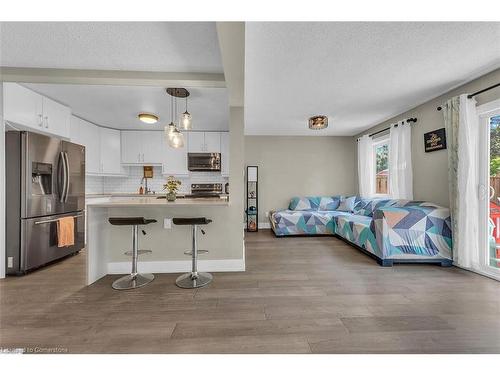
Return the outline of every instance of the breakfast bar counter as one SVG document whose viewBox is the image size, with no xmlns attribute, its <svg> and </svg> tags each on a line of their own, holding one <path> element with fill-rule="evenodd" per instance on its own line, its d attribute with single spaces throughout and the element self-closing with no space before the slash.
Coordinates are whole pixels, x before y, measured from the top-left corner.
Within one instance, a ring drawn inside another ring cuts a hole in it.
<svg viewBox="0 0 500 375">
<path fill-rule="evenodd" d="M 130 258 L 124 253 L 131 250 L 132 230 L 127 226 L 114 226 L 109 223 L 109 217 L 142 217 L 156 220 L 156 222 L 139 228 L 147 232 L 146 236 L 139 233 L 139 249 L 153 250 L 151 254 L 139 256 L 138 272 L 155 273 L 180 273 L 190 270 L 190 259 L 183 253 L 191 248 L 191 236 L 189 227 L 172 225 L 172 217 L 205 217 L 213 221 L 203 227 L 206 235 L 199 234 L 200 248 L 207 249 L 209 253 L 200 258 L 199 265 L 200 271 L 222 272 L 227 271 L 245 271 L 244 255 L 235 260 L 230 244 L 226 241 L 229 216 L 228 211 L 231 204 L 227 197 L 221 198 L 179 198 L 172 202 L 153 196 L 139 196 L 89 200 L 87 206 L 87 286 L 108 274 L 123 274 L 130 273 Z M 242 221 L 241 239 L 243 243 L 243 221 Z"/>
<path fill-rule="evenodd" d="M 156 196 L 138 196 L 136 197 L 125 197 L 117 199 L 116 198 L 108 201 L 91 202 L 86 206 L 91 207 L 139 207 L 137 206 L 152 207 L 187 206 L 193 206 L 197 207 L 204 206 L 228 206 L 230 202 L 226 199 L 218 198 L 179 198 L 172 202 L 166 200 L 165 196 L 154 197 Z"/>
</svg>

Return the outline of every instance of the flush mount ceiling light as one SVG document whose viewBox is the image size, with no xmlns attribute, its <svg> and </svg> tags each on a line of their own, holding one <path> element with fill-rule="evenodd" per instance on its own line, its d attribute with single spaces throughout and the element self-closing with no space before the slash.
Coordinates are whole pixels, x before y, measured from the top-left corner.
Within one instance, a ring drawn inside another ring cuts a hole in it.
<svg viewBox="0 0 500 375">
<path fill-rule="evenodd" d="M 315 130 L 319 130 L 324 129 L 328 127 L 328 117 L 323 115 L 319 115 L 311 117 L 310 116 L 308 123 L 310 129 Z"/>
<path fill-rule="evenodd" d="M 172 88 L 167 88 L 166 91 L 171 97 L 171 122 L 164 128 L 166 139 L 170 147 L 177 148 L 182 148 L 184 145 L 184 138 L 182 133 L 178 130 L 175 124 L 173 119 L 177 117 L 177 97 L 186 97 L 186 92 L 188 96 L 189 94 L 186 89 Z M 175 102 L 175 110 L 174 107 L 174 100 Z M 175 111 L 175 116 L 173 115 Z"/>
<path fill-rule="evenodd" d="M 138 116 L 139 120 L 143 122 L 148 124 L 152 124 L 156 123 L 159 119 L 159 117 L 153 114 L 147 113 L 139 113 Z"/>
</svg>

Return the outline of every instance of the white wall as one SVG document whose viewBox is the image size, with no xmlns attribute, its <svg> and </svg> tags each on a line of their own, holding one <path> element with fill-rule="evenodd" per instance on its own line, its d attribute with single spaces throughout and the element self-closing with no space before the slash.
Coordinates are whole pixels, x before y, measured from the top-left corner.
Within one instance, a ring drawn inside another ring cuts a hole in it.
<svg viewBox="0 0 500 375">
<path fill-rule="evenodd" d="M 0 81 L 0 216 L 2 219 L 0 222 L 0 278 L 4 278 L 6 265 L 5 264 L 5 220 L 6 216 L 5 211 L 5 125 L 3 119 L 3 82 Z"/>
<path fill-rule="evenodd" d="M 412 141 L 413 183 L 414 199 L 428 201 L 449 207 L 448 173 L 448 158 L 446 149 L 425 154 L 423 137 L 425 133 L 444 127 L 443 113 L 435 109 L 451 97 L 465 93 L 472 93 L 500 82 L 500 68 L 453 90 L 439 97 L 429 101 L 390 119 L 358 135 L 368 134 L 386 127 L 400 120 L 416 116 L 418 122 L 412 125 Z M 500 87 L 475 97 L 479 105 L 500 98 Z"/>
<path fill-rule="evenodd" d="M 330 136 L 320 137 L 296 136 L 245 136 L 245 165 L 259 165 L 259 223 L 267 222 L 265 212 L 274 209 L 286 208 L 292 196 L 350 194 L 355 194 L 357 190 L 356 175 L 357 171 L 356 160 L 356 143 L 354 137 L 334 137 Z"/>
</svg>

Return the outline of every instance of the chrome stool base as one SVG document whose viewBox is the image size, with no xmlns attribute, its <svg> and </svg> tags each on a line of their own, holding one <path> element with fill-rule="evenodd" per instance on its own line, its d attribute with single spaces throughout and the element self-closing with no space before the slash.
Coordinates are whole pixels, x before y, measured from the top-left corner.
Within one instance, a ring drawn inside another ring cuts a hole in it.
<svg viewBox="0 0 500 375">
<path fill-rule="evenodd" d="M 194 272 L 190 272 L 179 276 L 176 280 L 176 285 L 181 288 L 189 289 L 202 287 L 208 284 L 212 281 L 213 277 L 210 273 L 200 272 L 192 273 Z"/>
<path fill-rule="evenodd" d="M 137 253 L 137 255 L 151 254 L 152 252 L 152 250 L 138 250 Z M 133 256 L 133 249 L 132 251 L 128 251 L 124 252 L 124 255 L 129 256 Z"/>
<path fill-rule="evenodd" d="M 154 280 L 154 275 L 149 273 L 145 273 L 141 274 L 137 274 L 133 275 L 132 274 L 124 276 L 116 280 L 112 284 L 112 288 L 116 290 L 123 290 L 134 289 L 139 288 L 148 284 Z"/>
</svg>

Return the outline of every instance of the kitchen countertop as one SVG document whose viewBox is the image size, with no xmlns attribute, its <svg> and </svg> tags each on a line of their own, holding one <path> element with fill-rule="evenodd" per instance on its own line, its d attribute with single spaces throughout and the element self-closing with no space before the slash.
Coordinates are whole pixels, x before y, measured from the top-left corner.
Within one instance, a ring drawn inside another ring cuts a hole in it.
<svg viewBox="0 0 500 375">
<path fill-rule="evenodd" d="M 216 198 L 205 198 L 199 199 L 187 198 L 180 198 L 173 202 L 170 202 L 165 199 L 157 199 L 156 196 L 147 196 L 141 195 L 139 196 L 121 200 L 100 202 L 89 202 L 87 206 L 94 207 L 147 207 L 170 206 L 176 206 L 180 207 L 191 206 L 228 206 L 230 202 L 226 199 Z"/>
<path fill-rule="evenodd" d="M 150 197 L 155 198 L 159 196 L 166 196 L 166 194 L 164 193 L 147 194 L 131 193 L 99 193 L 97 194 L 86 194 L 86 198 L 95 198 L 118 197 L 137 197 L 146 198 Z M 179 193 L 181 194 L 177 194 L 177 198 L 181 199 L 185 199 L 184 196 L 191 193 Z M 220 194 L 221 198 L 227 197 L 230 195 L 222 193 Z"/>
</svg>

